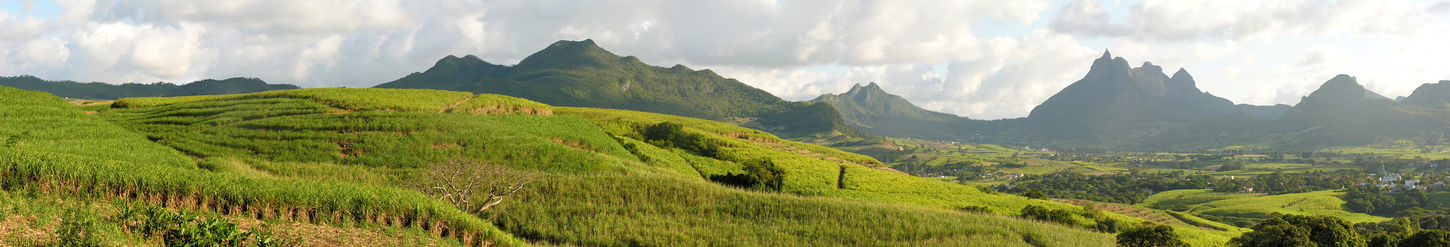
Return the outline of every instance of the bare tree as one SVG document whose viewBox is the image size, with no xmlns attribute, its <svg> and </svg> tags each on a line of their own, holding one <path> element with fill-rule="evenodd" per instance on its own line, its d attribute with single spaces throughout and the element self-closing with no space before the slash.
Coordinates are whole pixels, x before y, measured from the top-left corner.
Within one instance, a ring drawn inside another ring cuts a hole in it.
<svg viewBox="0 0 1450 247">
<path fill-rule="evenodd" d="M 477 213 L 482 212 L 501 203 L 510 195 L 517 192 L 536 179 L 537 175 L 533 172 L 515 171 L 502 166 L 485 162 L 477 162 L 455 159 L 430 166 L 426 177 L 417 187 L 430 196 L 453 204 L 460 209 Z"/>
</svg>

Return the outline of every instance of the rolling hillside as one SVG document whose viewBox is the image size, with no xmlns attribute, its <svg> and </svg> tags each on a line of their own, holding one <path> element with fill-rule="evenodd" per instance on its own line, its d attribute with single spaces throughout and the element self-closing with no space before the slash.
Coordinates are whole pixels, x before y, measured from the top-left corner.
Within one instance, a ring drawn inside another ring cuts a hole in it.
<svg viewBox="0 0 1450 247">
<path fill-rule="evenodd" d="M 838 112 L 828 105 L 785 101 L 769 93 L 732 79 L 722 77 L 709 70 L 693 70 L 681 65 L 665 68 L 645 64 L 635 57 L 621 57 L 599 47 L 591 40 L 577 41 L 558 41 L 512 66 L 494 65 L 473 56 L 443 58 L 427 71 L 408 75 L 400 79 L 374 86 L 378 88 L 422 88 L 500 94 L 524 98 L 552 105 L 623 109 L 702 118 L 733 123 L 791 137 L 838 134 L 863 135 L 843 122 Z"/>
<path fill-rule="evenodd" d="M 417 244 L 520 243 L 487 223 L 413 191 L 361 184 L 243 175 L 217 171 L 214 161 L 187 155 L 66 103 L 59 98 L 45 93 L 0 86 L 0 132 L 5 138 L 0 154 L 0 199 L 6 212 L 0 220 L 0 240 L 9 245 L 45 244 L 51 241 L 69 241 L 73 244 L 136 245 L 159 245 L 163 235 L 213 229 L 206 232 L 225 233 L 228 226 L 251 225 L 254 232 L 267 231 L 316 244 L 339 244 L 359 240 L 386 238 L 385 243 L 417 237 L 423 239 Z M 160 219 L 185 219 L 197 215 L 203 216 L 193 225 Z M 169 214 L 145 210 L 152 207 L 183 214 L 164 217 Z M 66 239 L 77 234 L 88 236 L 89 240 Z M 180 237 L 180 241 L 189 242 L 203 239 Z M 447 231 L 451 239 L 437 239 Z M 261 218 L 275 223 L 258 224 Z"/>
<path fill-rule="evenodd" d="M 1110 245 L 1111 235 L 1082 228 L 1107 223 L 1099 218 L 1076 218 L 1072 227 L 1010 217 L 1029 204 L 1070 211 L 1083 209 L 1067 204 L 980 191 L 976 188 L 911 176 L 884 169 L 874 159 L 827 148 L 780 139 L 769 133 L 708 120 L 621 110 L 557 107 L 506 96 L 430 90 L 368 89 L 304 89 L 232 95 L 121 99 L 110 106 L 69 106 L 54 96 L 6 88 L 4 121 L 30 123 L 2 127 L 9 149 L 0 152 L 7 192 L 37 190 L 40 194 L 111 200 L 115 206 L 135 202 L 171 209 L 333 227 L 360 227 L 361 233 L 387 231 L 414 232 L 425 240 L 470 244 L 664 245 L 683 242 L 707 245 L 746 242 L 774 245 L 916 245 Z M 434 164 L 454 160 L 506 167 L 509 173 L 535 173 L 540 178 L 516 197 L 476 216 L 408 188 Z M 743 172 L 744 164 L 768 159 L 786 174 L 779 193 L 721 185 L 710 178 Z M 664 122 L 682 124 L 685 135 L 718 147 L 709 153 L 684 144 L 651 138 L 647 130 Z M 1187 236 L 1230 236 L 1235 233 L 1178 227 Z M 110 136 L 78 147 L 65 139 Z M 1126 224 L 1143 220 L 1109 213 L 1108 218 Z M 78 126 L 73 129 L 46 129 L 39 126 Z M 132 238 L 146 241 L 145 235 L 131 233 Z M 962 207 L 989 214 L 963 212 Z"/>
</svg>

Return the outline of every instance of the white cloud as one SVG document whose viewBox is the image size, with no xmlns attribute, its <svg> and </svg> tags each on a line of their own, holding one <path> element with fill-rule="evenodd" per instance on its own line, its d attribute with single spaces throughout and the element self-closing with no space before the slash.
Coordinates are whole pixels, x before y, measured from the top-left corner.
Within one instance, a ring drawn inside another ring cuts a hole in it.
<svg viewBox="0 0 1450 247">
<path fill-rule="evenodd" d="M 1059 32 L 1089 36 L 1116 36 L 1128 34 L 1131 31 L 1129 27 L 1121 23 L 1115 23 L 1107 11 L 1103 9 L 1102 4 L 1097 0 L 1078 0 L 1065 5 L 1056 15 L 1050 26 L 1054 30 Z"/>
<path fill-rule="evenodd" d="M 1450 0 L 1443 0 L 1433 5 L 1428 8 L 1428 12 L 1438 14 L 1443 14 L 1450 13 Z"/>
<path fill-rule="evenodd" d="M 1337 47 L 1327 46 L 1319 46 L 1311 49 L 1304 54 L 1299 63 L 1300 66 L 1318 66 L 1326 64 L 1332 64 L 1337 63 L 1344 59 L 1343 50 Z"/>
<path fill-rule="evenodd" d="M 1234 40 L 1269 40 L 1282 35 L 1302 35 L 1382 34 L 1407 35 L 1421 32 L 1431 16 L 1426 9 L 1416 7 L 1405 1 L 1351 0 L 1334 1 L 1314 0 L 1257 1 L 1253 0 L 1191 1 L 1146 0 L 1131 7 L 1128 16 L 1121 16 L 1125 23 L 1109 23 L 1111 18 L 1096 0 L 1074 1 L 1063 7 L 1052 24 L 1057 32 L 1168 41 L 1229 39 Z"/>
<path fill-rule="evenodd" d="M 235 1 L 133 0 L 55 0 L 64 9 L 58 16 L 42 18 L 30 13 L 0 13 L 0 75 L 31 74 L 51 79 L 115 82 L 185 81 L 242 76 L 312 87 L 367 87 L 425 69 L 443 56 L 473 54 L 497 64 L 511 64 L 557 40 L 590 38 L 609 50 L 663 66 L 684 64 L 696 69 L 710 69 L 789 99 L 802 100 L 824 93 L 841 93 L 854 83 L 874 82 L 926 108 L 978 118 L 1023 117 L 1033 106 L 1082 76 L 1091 62 L 1105 47 L 1134 61 L 1149 61 L 1194 72 L 1200 87 L 1214 88 L 1214 94 L 1248 103 L 1297 102 L 1298 95 L 1338 73 L 1354 74 L 1393 95 L 1423 83 L 1450 78 L 1444 68 L 1450 34 L 1444 34 L 1450 2 L 1428 3 L 1365 0 L 1205 1 L 1148 0 L 1120 9 L 1097 0 L 1074 1 L 1054 9 L 1047 1 L 832 1 L 818 0 L 786 1 L 623 1 L 557 1 L 239 0 Z M 978 24 L 1001 24 L 1017 29 L 988 39 L 978 35 Z"/>
<path fill-rule="evenodd" d="M 793 100 L 808 100 L 821 94 L 845 92 L 852 84 L 877 82 L 884 90 L 904 97 L 923 108 L 980 119 L 1014 118 L 1024 116 L 1036 105 L 1071 82 L 1080 78 L 1098 51 L 1081 46 L 1070 36 L 1041 31 L 1022 37 L 1005 37 L 985 40 L 982 49 L 970 52 L 980 55 L 947 61 L 945 71 L 937 71 L 934 64 L 915 64 L 856 66 L 840 73 L 813 72 L 800 70 L 734 68 L 715 69 L 720 73 Z"/>
</svg>

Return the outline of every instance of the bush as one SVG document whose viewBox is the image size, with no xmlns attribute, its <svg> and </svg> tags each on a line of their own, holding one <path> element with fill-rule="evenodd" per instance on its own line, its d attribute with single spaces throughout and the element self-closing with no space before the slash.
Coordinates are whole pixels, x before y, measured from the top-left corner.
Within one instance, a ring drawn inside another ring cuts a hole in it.
<svg viewBox="0 0 1450 247">
<path fill-rule="evenodd" d="M 764 159 L 756 159 L 744 163 L 743 173 L 730 173 L 722 175 L 712 175 L 708 178 L 714 182 L 737 187 L 752 188 L 757 190 L 778 192 L 782 191 L 785 172 L 770 160 Z"/>
<path fill-rule="evenodd" d="M 1101 210 L 1090 208 L 1082 215 L 1095 221 L 1094 229 L 1100 232 L 1109 233 L 1116 233 L 1123 230 L 1122 222 L 1110 217 Z"/>
<path fill-rule="evenodd" d="M 960 210 L 966 212 L 978 213 L 991 214 L 992 212 L 989 208 L 985 206 L 973 205 L 970 205 L 962 207 L 961 206 Z"/>
<path fill-rule="evenodd" d="M 268 230 L 253 229 L 249 231 L 240 229 L 235 223 L 215 217 L 200 217 L 185 213 L 172 212 L 160 207 L 134 206 L 123 207 L 118 217 L 124 227 L 131 231 L 139 233 L 148 238 L 160 238 L 166 246 L 296 246 L 301 244 L 273 236 L 272 232 Z"/>
<path fill-rule="evenodd" d="M 682 124 L 671 122 L 663 122 L 646 127 L 643 133 L 645 139 L 658 146 L 670 146 L 694 152 L 703 156 L 715 158 L 719 158 L 719 150 L 718 145 L 707 138 L 697 134 L 685 132 Z"/>
<path fill-rule="evenodd" d="M 1274 213 L 1271 218 L 1253 227 L 1253 231 L 1232 239 L 1230 243 L 1237 246 L 1313 246 L 1328 247 L 1351 246 L 1362 246 L 1366 243 L 1353 226 L 1343 219 L 1332 216 L 1287 215 Z"/>
<path fill-rule="evenodd" d="M 1422 230 L 1399 242 L 1398 246 L 1438 247 L 1450 247 L 1450 232 L 1439 230 Z"/>
<path fill-rule="evenodd" d="M 1072 213 L 1067 210 L 1060 209 L 1054 210 L 1045 208 L 1045 207 L 1034 205 L 1028 205 L 1022 209 L 1021 216 L 1025 218 L 1033 219 L 1064 224 L 1070 225 L 1074 225 L 1072 218 Z"/>
<path fill-rule="evenodd" d="M 1046 196 L 1045 195 L 1042 191 L 1035 188 L 1033 188 L 1024 194 L 1026 197 L 1034 199 L 1042 199 Z"/>
<path fill-rule="evenodd" d="M 1125 247 L 1181 247 L 1188 246 L 1174 231 L 1172 227 L 1165 225 L 1161 225 L 1145 222 L 1142 226 L 1126 230 L 1116 236 L 1117 245 Z"/>
</svg>

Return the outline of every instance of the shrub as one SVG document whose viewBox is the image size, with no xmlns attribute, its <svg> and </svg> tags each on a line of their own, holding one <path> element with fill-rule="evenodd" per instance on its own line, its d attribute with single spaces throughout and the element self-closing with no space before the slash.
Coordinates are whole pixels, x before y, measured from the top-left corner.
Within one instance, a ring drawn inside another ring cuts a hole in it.
<svg viewBox="0 0 1450 247">
<path fill-rule="evenodd" d="M 1123 230 L 1122 222 L 1110 217 L 1101 210 L 1093 208 L 1088 208 L 1082 216 L 1092 219 L 1095 223 L 1093 227 L 1096 231 L 1107 233 L 1115 233 Z"/>
<path fill-rule="evenodd" d="M 1025 197 L 1036 199 L 1042 199 L 1046 196 L 1045 195 L 1042 191 L 1035 188 L 1033 188 L 1024 194 Z"/>
<path fill-rule="evenodd" d="M 739 187 L 752 188 L 757 190 L 778 192 L 782 191 L 785 172 L 770 160 L 764 159 L 757 159 L 745 162 L 742 173 L 732 173 L 721 175 L 711 175 L 709 179 L 718 183 Z"/>
<path fill-rule="evenodd" d="M 1432 247 L 1450 247 L 1450 232 L 1439 230 L 1422 230 L 1399 242 L 1398 246 L 1409 246 Z"/>
<path fill-rule="evenodd" d="M 960 210 L 966 212 L 981 213 L 985 213 L 989 214 L 993 212 L 989 208 L 985 206 L 973 205 L 969 205 L 967 206 L 961 207 Z"/>
<path fill-rule="evenodd" d="M 1033 219 L 1064 224 L 1073 225 L 1072 213 L 1067 210 L 1061 209 L 1054 210 L 1045 208 L 1045 207 L 1034 205 L 1028 205 L 1022 209 L 1021 216 L 1025 218 Z"/>
<path fill-rule="evenodd" d="M 1181 240 L 1171 226 L 1154 224 L 1145 221 L 1142 226 L 1126 230 L 1116 236 L 1117 245 L 1125 247 L 1182 247 L 1189 245 Z"/>
<path fill-rule="evenodd" d="M 718 144 L 712 142 L 707 138 L 698 134 L 685 132 L 682 124 L 671 122 L 663 122 L 646 127 L 643 133 L 645 139 L 658 146 L 670 146 L 691 151 L 706 157 L 719 158 L 719 151 Z"/>
<path fill-rule="evenodd" d="M 217 217 L 201 217 L 182 212 L 172 212 L 160 207 L 140 206 L 127 206 L 122 208 L 117 218 L 126 229 L 140 234 L 148 238 L 160 238 L 166 246 L 297 246 L 301 244 L 274 236 L 271 231 L 254 228 L 249 231 L 241 229 L 234 223 Z"/>
</svg>

